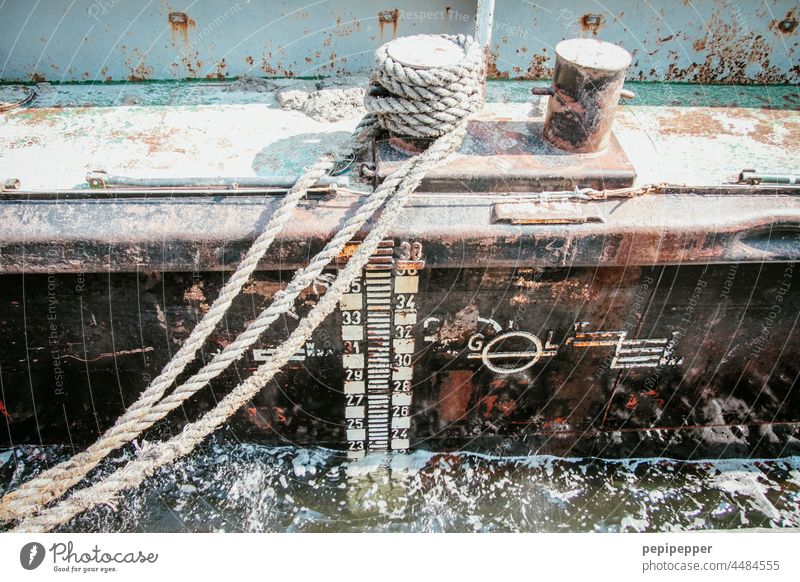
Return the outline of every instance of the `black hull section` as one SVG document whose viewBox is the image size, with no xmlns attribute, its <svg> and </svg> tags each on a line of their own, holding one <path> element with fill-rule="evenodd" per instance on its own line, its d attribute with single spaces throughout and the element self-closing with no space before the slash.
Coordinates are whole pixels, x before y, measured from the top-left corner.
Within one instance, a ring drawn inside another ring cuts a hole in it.
<svg viewBox="0 0 800 582">
<path fill-rule="evenodd" d="M 391 423 L 392 449 L 469 450 L 508 455 L 540 453 L 568 456 L 713 458 L 722 457 L 771 457 L 800 454 L 800 395 L 796 392 L 800 347 L 796 330 L 800 302 L 794 262 L 664 266 L 528 268 L 428 268 L 419 270 L 415 293 L 405 295 L 394 278 L 392 336 L 394 342 L 392 369 L 409 368 L 410 385 L 393 379 L 391 389 L 408 393 L 408 409 L 393 403 L 392 416 L 409 420 Z M 168 362 L 216 295 L 226 275 L 220 272 L 3 275 L 0 279 L 5 347 L 0 354 L 3 411 L 0 417 L 0 446 L 28 443 L 88 444 L 113 422 Z M 368 352 L 342 330 L 361 316 L 347 310 L 334 312 L 284 371 L 230 421 L 226 430 L 237 440 L 321 445 L 358 454 L 370 444 L 353 437 L 362 425 L 351 414 L 365 400 L 346 393 L 345 383 L 361 377 L 344 363 Z M 145 436 L 151 438 L 167 436 L 204 412 L 260 364 L 297 323 L 287 315 L 243 359 Z M 288 271 L 260 271 L 238 299 L 197 360 L 206 362 L 251 322 L 292 273 Z M 296 313 L 302 318 L 325 288 L 306 289 Z M 414 319 L 399 319 L 409 295 L 413 295 Z"/>
</svg>

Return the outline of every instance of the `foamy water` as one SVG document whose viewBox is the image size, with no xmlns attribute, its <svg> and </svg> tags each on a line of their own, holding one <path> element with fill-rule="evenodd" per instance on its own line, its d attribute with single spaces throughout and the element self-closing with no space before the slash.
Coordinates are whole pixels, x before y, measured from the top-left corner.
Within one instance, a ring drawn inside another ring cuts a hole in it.
<svg viewBox="0 0 800 582">
<path fill-rule="evenodd" d="M 206 445 L 189 457 L 159 472 L 137 491 L 121 497 L 116 511 L 104 506 L 79 517 L 61 531 L 315 531 L 512 531 L 660 531 L 712 529 L 800 527 L 800 457 L 772 460 L 700 461 L 686 462 L 663 459 L 611 461 L 546 457 L 496 458 L 467 453 L 449 454 L 415 453 L 385 457 L 372 456 L 358 462 L 346 462 L 339 453 L 330 450 L 217 443 Z M 63 448 L 24 447 L 0 452 L 0 490 L 8 490 L 49 464 L 67 457 L 70 452 Z M 136 454 L 132 452 L 103 466 L 102 471 L 111 471 Z"/>
</svg>

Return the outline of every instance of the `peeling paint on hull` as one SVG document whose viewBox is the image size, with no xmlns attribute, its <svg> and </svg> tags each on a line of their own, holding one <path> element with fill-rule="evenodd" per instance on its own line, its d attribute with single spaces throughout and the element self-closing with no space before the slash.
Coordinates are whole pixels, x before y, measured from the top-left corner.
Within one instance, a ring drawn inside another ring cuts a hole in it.
<svg viewBox="0 0 800 582">
<path fill-rule="evenodd" d="M 57 0 L 35 6 L 19 0 L 5 3 L 0 10 L 0 26 L 15 34 L 0 34 L 0 55 L 5 63 L 0 79 L 8 81 L 91 81 L 202 78 L 213 79 L 235 76 L 328 76 L 369 73 L 375 48 L 394 37 L 422 33 L 472 33 L 475 12 L 474 2 L 463 0 L 435 3 L 410 0 L 385 6 L 342 2 L 326 3 L 309 8 L 295 0 L 273 3 L 243 3 L 229 0 L 207 4 L 173 5 L 154 3 L 143 9 L 130 3 Z M 656 5 L 629 0 L 616 0 L 588 12 L 585 4 L 575 0 L 545 2 L 501 2 L 496 7 L 489 73 L 492 78 L 537 79 L 550 77 L 555 44 L 567 37 L 593 37 L 623 45 L 635 57 L 628 79 L 651 81 L 682 81 L 704 83 L 797 83 L 800 79 L 800 35 L 797 4 L 789 0 L 737 3 L 726 0 L 697 0 Z"/>
</svg>

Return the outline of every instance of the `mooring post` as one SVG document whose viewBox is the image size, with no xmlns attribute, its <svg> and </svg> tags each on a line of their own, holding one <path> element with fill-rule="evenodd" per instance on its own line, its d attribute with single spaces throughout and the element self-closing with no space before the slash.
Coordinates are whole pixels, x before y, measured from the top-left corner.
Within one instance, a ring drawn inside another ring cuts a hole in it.
<svg viewBox="0 0 800 582">
<path fill-rule="evenodd" d="M 553 78 L 552 95 L 549 100 L 545 119 L 544 136 L 550 143 L 563 150 L 575 153 L 601 152 L 608 145 L 616 111 L 626 74 L 633 58 L 626 50 L 614 44 L 594 39 L 575 38 L 562 41 L 556 47 L 556 60 Z"/>
</svg>

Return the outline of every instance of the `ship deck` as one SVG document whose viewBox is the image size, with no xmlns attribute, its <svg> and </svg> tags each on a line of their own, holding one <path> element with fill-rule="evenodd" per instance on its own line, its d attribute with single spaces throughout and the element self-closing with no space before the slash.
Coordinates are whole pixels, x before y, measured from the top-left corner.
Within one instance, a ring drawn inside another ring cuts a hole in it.
<svg viewBox="0 0 800 582">
<path fill-rule="evenodd" d="M 282 87 L 313 91 L 317 80 L 282 79 L 249 83 L 228 81 L 39 85 L 39 97 L 28 107 L 0 113 L 0 178 L 18 178 L 24 190 L 53 190 L 86 188 L 86 172 L 101 169 L 117 175 L 153 178 L 263 176 L 297 174 L 321 152 L 346 138 L 364 111 L 355 108 L 351 117 L 334 122 L 318 121 L 299 111 L 282 109 L 274 94 Z M 730 183 L 746 167 L 773 174 L 797 171 L 800 158 L 800 89 L 794 86 L 714 86 L 694 84 L 627 84 L 638 96 L 619 107 L 615 135 L 636 170 L 636 184 L 664 183 L 703 186 Z M 477 119 L 528 122 L 541 119 L 544 109 L 541 98 L 530 95 L 530 88 L 542 82 L 490 81 L 487 85 L 486 104 Z M 342 82 L 349 86 L 364 86 L 365 79 L 355 77 Z"/>
</svg>

